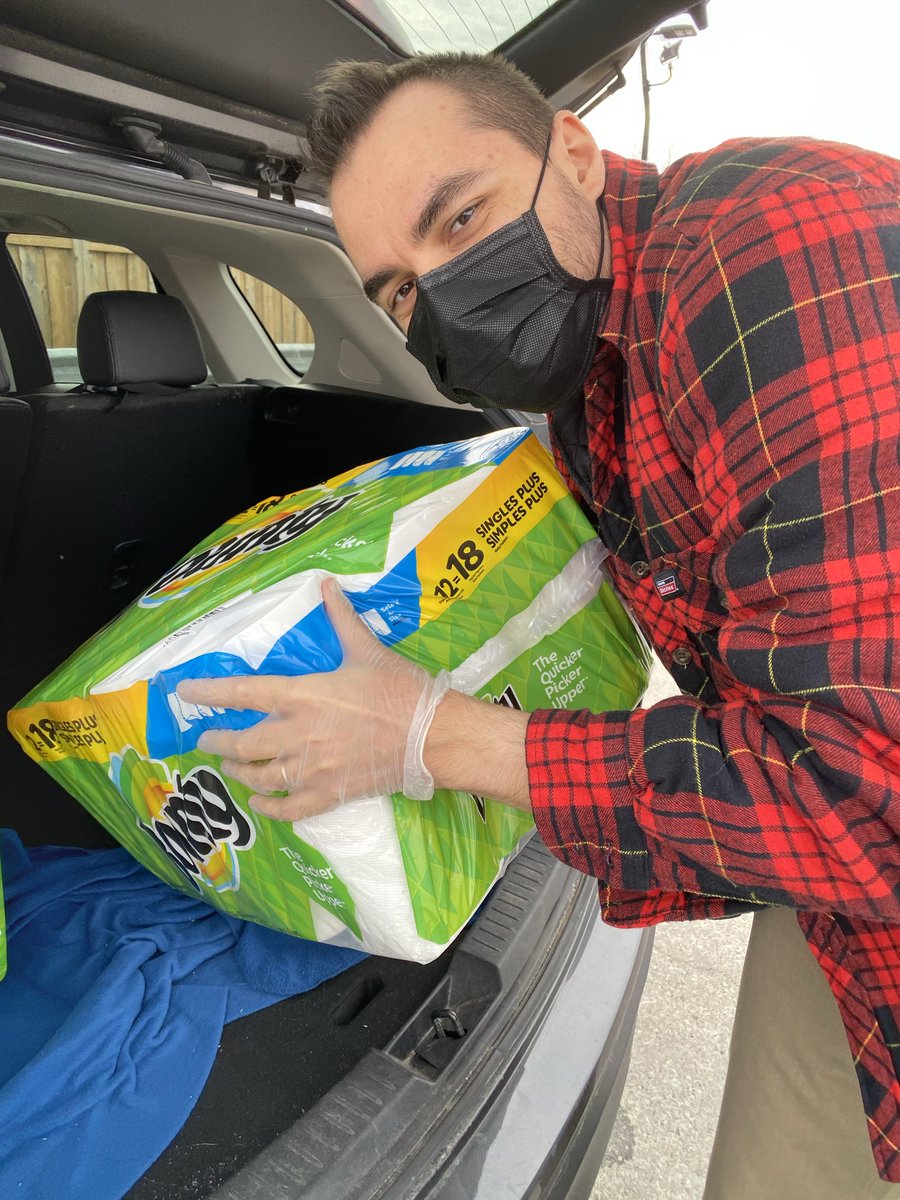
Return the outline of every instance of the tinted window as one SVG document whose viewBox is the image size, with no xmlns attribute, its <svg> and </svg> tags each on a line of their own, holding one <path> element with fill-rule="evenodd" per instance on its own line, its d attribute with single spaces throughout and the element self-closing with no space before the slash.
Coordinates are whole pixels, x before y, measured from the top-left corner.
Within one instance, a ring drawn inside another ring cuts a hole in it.
<svg viewBox="0 0 900 1200">
<path fill-rule="evenodd" d="M 235 268 L 229 268 L 232 278 L 254 312 L 263 327 L 289 366 L 299 375 L 305 374 L 309 367 L 314 349 L 314 336 L 312 328 L 304 313 L 286 296 L 270 284 Z"/>
<path fill-rule="evenodd" d="M 481 53 L 492 51 L 554 6 L 556 0 L 347 0 L 366 20 L 382 31 L 398 48 L 407 53 L 462 51 Z"/>
</svg>

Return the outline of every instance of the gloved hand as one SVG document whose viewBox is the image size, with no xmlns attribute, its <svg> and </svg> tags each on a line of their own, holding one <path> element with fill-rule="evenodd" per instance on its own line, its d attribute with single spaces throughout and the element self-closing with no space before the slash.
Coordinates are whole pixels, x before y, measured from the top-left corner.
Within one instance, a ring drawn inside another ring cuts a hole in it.
<svg viewBox="0 0 900 1200">
<path fill-rule="evenodd" d="M 335 580 L 328 577 L 322 586 L 325 608 L 343 647 L 343 663 L 335 671 L 298 677 L 252 676 L 183 681 L 176 689 L 181 700 L 211 707 L 265 711 L 268 715 L 254 727 L 238 731 L 216 730 L 204 732 L 198 743 L 201 750 L 222 756 L 222 772 L 253 789 L 250 806 L 278 820 L 297 820 L 364 796 L 402 791 L 413 799 L 430 800 L 435 786 L 422 758 L 426 736 L 438 704 L 450 685 L 446 671 L 435 677 L 380 643 L 357 614 Z M 286 791 L 282 799 L 271 796 Z"/>
</svg>

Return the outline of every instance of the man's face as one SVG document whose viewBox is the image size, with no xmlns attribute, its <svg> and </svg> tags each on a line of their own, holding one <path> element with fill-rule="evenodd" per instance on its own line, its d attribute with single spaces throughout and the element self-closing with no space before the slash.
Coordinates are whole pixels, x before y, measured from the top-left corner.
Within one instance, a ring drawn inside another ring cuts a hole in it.
<svg viewBox="0 0 900 1200">
<path fill-rule="evenodd" d="M 495 230 L 520 216 L 531 205 L 542 162 L 508 132 L 476 127 L 461 95 L 445 85 L 417 82 L 406 85 L 385 102 L 332 182 L 331 202 L 338 233 L 371 298 L 407 330 L 415 304 L 415 279 L 452 259 Z M 549 162 L 535 209 L 560 264 L 576 277 L 591 278 L 597 273 L 600 238 L 596 204 L 604 183 L 603 160 L 590 134 L 572 113 L 560 112 L 554 120 Z"/>
</svg>

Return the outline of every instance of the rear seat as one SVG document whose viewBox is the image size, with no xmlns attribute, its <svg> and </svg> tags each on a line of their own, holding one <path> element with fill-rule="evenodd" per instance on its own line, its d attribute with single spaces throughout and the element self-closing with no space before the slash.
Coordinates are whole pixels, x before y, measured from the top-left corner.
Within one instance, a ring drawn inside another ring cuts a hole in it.
<svg viewBox="0 0 900 1200">
<path fill-rule="evenodd" d="M 0 595 L 4 592 L 7 584 L 6 555 L 14 524 L 17 499 L 25 465 L 32 424 L 31 408 L 23 401 L 9 397 L 9 380 L 2 362 L 0 360 Z"/>
<path fill-rule="evenodd" d="M 4 713 L 61 660 L 143 591 L 173 562 L 220 523 L 250 503 L 249 435 L 254 403 L 265 391 L 258 385 L 200 386 L 208 372 L 195 324 L 179 300 L 164 295 L 108 291 L 87 298 L 78 326 L 78 358 L 85 387 L 74 391 L 49 390 L 20 398 L 32 416 L 32 434 L 10 539 L 0 610 L 0 700 Z M 27 841 L 67 839 L 40 806 L 31 812 L 35 794 L 59 789 L 5 736 L 0 757 L 0 824 L 12 823 Z M 89 845 L 82 829 L 75 839 Z"/>
</svg>

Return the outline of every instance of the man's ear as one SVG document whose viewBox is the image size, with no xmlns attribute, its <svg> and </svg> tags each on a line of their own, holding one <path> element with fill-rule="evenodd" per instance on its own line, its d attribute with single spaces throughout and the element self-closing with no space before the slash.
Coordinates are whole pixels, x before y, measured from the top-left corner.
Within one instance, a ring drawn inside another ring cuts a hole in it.
<svg viewBox="0 0 900 1200">
<path fill-rule="evenodd" d="M 568 110 L 561 110 L 554 115 L 552 160 L 593 201 L 602 195 L 605 184 L 605 165 L 600 149 L 589 130 L 575 114 Z"/>
</svg>

